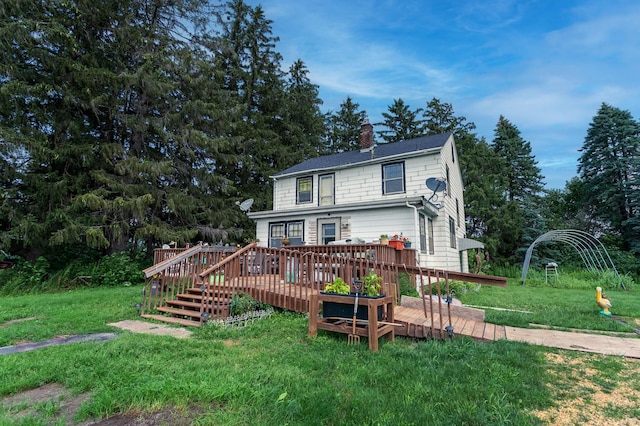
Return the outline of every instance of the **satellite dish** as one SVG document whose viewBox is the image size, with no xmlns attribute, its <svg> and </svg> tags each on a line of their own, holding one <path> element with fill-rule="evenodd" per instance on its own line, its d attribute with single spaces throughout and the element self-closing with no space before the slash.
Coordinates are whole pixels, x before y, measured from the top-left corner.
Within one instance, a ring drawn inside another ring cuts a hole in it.
<svg viewBox="0 0 640 426">
<path fill-rule="evenodd" d="M 426 183 L 427 188 L 435 192 L 435 193 L 440 192 L 446 190 L 446 183 L 444 179 L 431 177 L 427 179 L 425 183 Z"/>
<path fill-rule="evenodd" d="M 252 206 L 254 200 L 251 198 L 240 203 L 239 201 L 236 201 L 236 205 L 238 205 L 240 209 L 244 212 L 248 212 Z"/>
</svg>

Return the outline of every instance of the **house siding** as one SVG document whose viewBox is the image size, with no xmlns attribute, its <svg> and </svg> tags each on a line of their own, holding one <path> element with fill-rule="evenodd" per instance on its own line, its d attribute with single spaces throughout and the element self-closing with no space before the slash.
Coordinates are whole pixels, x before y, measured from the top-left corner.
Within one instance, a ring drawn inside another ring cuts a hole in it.
<svg viewBox="0 0 640 426">
<path fill-rule="evenodd" d="M 459 271 L 468 271 L 467 256 L 460 256 L 457 248 L 450 247 L 449 218 L 454 218 L 456 241 L 465 236 L 463 185 L 453 136 L 449 136 L 447 140 L 437 149 L 385 158 L 375 159 L 375 151 L 370 162 L 307 172 L 299 171 L 294 174 L 274 177 L 274 211 L 256 220 L 256 235 L 262 245 L 269 245 L 269 224 L 280 221 L 278 211 L 286 212 L 286 221 L 300 220 L 304 222 L 304 240 L 306 244 L 318 244 L 318 219 L 339 219 L 339 239 L 359 238 L 369 242 L 377 242 L 381 234 L 402 234 L 410 239 L 418 257 L 417 261 L 420 266 Z M 417 210 L 404 204 L 404 200 L 428 199 L 433 195 L 424 182 L 430 177 L 447 178 L 447 166 L 449 170 L 449 179 L 446 192 L 438 193 L 435 202 L 440 205 L 433 220 L 434 236 L 434 254 L 421 253 Z M 382 183 L 382 165 L 404 161 L 404 175 L 405 189 L 404 193 L 383 194 Z M 318 199 L 319 175 L 334 173 L 335 206 L 324 206 L 319 213 Z M 312 202 L 297 204 L 296 199 L 297 178 L 310 175 L 313 181 Z M 379 206 L 375 203 L 396 200 L 395 206 Z M 363 203 L 373 203 L 366 210 L 361 207 Z M 350 206 L 338 212 L 334 211 L 338 206 Z M 360 203 L 360 208 L 350 207 Z"/>
</svg>

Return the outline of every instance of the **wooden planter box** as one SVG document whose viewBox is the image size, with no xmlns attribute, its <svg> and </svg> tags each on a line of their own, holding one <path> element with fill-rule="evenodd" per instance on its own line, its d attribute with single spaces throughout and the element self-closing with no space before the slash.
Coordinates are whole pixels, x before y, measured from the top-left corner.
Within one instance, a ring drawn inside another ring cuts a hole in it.
<svg viewBox="0 0 640 426">
<path fill-rule="evenodd" d="M 353 318 L 355 299 L 355 293 L 341 295 L 339 294 L 320 292 L 323 295 L 330 295 L 333 301 L 323 300 L 322 314 L 323 318 L 335 317 L 348 318 Z M 360 302 L 356 316 L 357 319 L 368 320 L 368 310 L 367 306 L 361 306 Z M 382 321 L 384 313 L 382 305 L 377 306 L 377 320 Z M 386 296 L 382 295 L 373 297 L 359 295 L 358 298 L 360 300 L 379 299 Z M 336 299 L 342 299 L 345 301 L 336 301 Z"/>
</svg>

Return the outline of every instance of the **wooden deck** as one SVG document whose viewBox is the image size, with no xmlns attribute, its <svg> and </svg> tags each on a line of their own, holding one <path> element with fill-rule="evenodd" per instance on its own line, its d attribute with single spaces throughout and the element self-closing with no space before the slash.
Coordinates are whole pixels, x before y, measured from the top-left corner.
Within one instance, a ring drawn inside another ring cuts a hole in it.
<svg viewBox="0 0 640 426">
<path fill-rule="evenodd" d="M 471 337 L 476 340 L 493 341 L 506 338 L 505 326 L 493 324 L 446 314 L 446 305 L 443 304 L 443 315 L 437 314 L 437 308 L 433 316 L 425 317 L 424 310 L 396 305 L 394 315 L 394 322 L 403 324 L 403 327 L 396 327 L 394 335 L 420 339 L 430 339 L 435 338 L 440 339 L 449 338 L 446 329 L 449 324 L 449 317 L 453 328 L 454 336 L 461 335 Z M 310 312 L 309 303 L 313 294 L 317 294 L 317 291 L 293 284 L 279 283 L 274 285 L 272 279 L 256 280 L 256 288 L 250 293 L 255 299 L 275 307 L 300 312 Z"/>
<path fill-rule="evenodd" d="M 303 313 L 312 312 L 310 304 L 313 296 L 317 296 L 326 283 L 339 276 L 347 281 L 366 275 L 372 271 L 382 277 L 386 294 L 395 296 L 398 277 L 402 274 L 412 277 L 425 294 L 435 293 L 437 302 L 433 298 L 425 299 L 426 310 L 421 300 L 412 306 L 397 303 L 393 305 L 393 322 L 396 335 L 419 339 L 442 339 L 463 335 L 479 340 L 491 341 L 506 338 L 505 327 L 487 323 L 474 316 L 463 317 L 467 312 L 454 313 L 458 310 L 445 302 L 450 279 L 490 285 L 506 286 L 506 278 L 424 268 L 409 265 L 384 262 L 386 246 L 346 247 L 337 247 L 347 252 L 328 254 L 312 251 L 264 248 L 253 243 L 232 253 L 218 252 L 217 248 L 197 246 L 169 257 L 159 256 L 155 265 L 144 270 L 146 281 L 141 308 L 141 317 L 191 326 L 198 326 L 212 318 L 220 318 L 228 315 L 231 295 L 242 291 L 259 301 L 275 307 Z"/>
</svg>

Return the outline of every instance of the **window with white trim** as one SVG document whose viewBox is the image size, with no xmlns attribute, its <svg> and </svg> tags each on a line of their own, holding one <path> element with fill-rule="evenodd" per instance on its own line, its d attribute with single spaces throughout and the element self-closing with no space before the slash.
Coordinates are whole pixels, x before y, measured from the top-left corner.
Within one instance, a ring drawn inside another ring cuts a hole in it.
<svg viewBox="0 0 640 426">
<path fill-rule="evenodd" d="M 451 217 L 449 217 L 449 222 L 450 242 L 450 247 L 455 249 L 456 248 L 457 248 L 456 234 L 456 230 L 455 219 Z"/>
<path fill-rule="evenodd" d="M 432 218 L 428 218 L 427 223 L 428 240 L 429 254 L 431 255 L 435 254 L 434 237 L 434 233 L 433 220 Z"/>
<path fill-rule="evenodd" d="M 329 205 L 334 205 L 334 174 L 328 174 L 326 175 L 319 175 L 319 190 L 318 201 L 320 206 Z"/>
<path fill-rule="evenodd" d="M 298 204 L 307 203 L 312 202 L 312 194 L 313 184 L 312 177 L 308 176 L 310 177 L 305 177 L 297 178 L 296 185 L 296 200 Z"/>
<path fill-rule="evenodd" d="M 290 241 L 290 245 L 302 245 L 304 240 L 304 236 L 303 232 L 304 228 L 304 221 L 291 221 L 289 222 L 285 222 L 271 223 L 269 233 L 269 247 L 281 247 L 282 238 L 286 236 Z"/>
<path fill-rule="evenodd" d="M 405 191 L 404 162 L 400 162 L 396 163 L 386 164 L 382 166 L 382 174 L 383 194 L 404 193 Z"/>
</svg>

